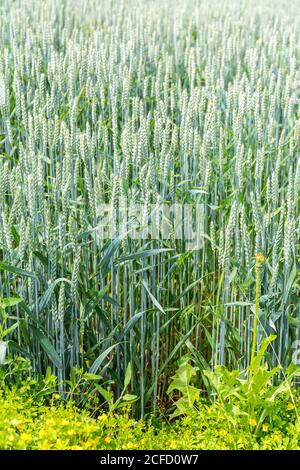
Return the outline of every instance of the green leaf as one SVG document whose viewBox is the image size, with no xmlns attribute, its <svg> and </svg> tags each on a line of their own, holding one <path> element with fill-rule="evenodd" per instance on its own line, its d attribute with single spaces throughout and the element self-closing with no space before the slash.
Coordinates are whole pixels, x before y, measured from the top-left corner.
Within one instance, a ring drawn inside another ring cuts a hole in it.
<svg viewBox="0 0 300 470">
<path fill-rule="evenodd" d="M 103 362 L 106 358 L 106 356 L 120 343 L 118 343 L 109 347 L 101 353 L 91 366 L 89 370 L 89 373 L 91 373 L 95 374 Z"/>
<path fill-rule="evenodd" d="M 115 263 L 118 263 L 122 264 L 128 261 L 142 259 L 146 257 L 153 256 L 157 255 L 158 254 L 167 252 L 175 250 L 171 249 L 165 248 L 167 249 L 157 249 L 145 250 L 135 253 L 128 255 L 123 256 L 115 260 Z"/>
<path fill-rule="evenodd" d="M 61 282 L 63 282 L 71 284 L 69 279 L 65 278 L 61 277 L 63 278 L 59 278 L 52 282 L 44 293 L 39 303 L 39 311 L 42 312 L 48 305 L 53 293 L 56 286 L 57 285 Z"/>
<path fill-rule="evenodd" d="M 199 284 L 200 281 L 201 283 L 202 278 L 199 278 L 184 289 L 177 298 L 176 298 L 174 303 L 176 303 L 183 297 L 192 289 Z"/>
<path fill-rule="evenodd" d="M 132 374 L 131 363 L 129 362 L 127 366 L 125 375 L 124 384 L 124 389 L 127 388 L 130 383 Z"/>
<path fill-rule="evenodd" d="M 30 326 L 31 328 L 34 333 L 35 336 L 39 342 L 41 346 L 49 358 L 53 363 L 56 367 L 60 368 L 62 364 L 61 365 L 61 360 L 58 354 L 48 339 L 40 330 L 35 327 L 31 325 Z"/>
<path fill-rule="evenodd" d="M 261 343 L 260 347 L 257 353 L 257 354 L 252 362 L 249 367 L 249 371 L 255 374 L 259 368 L 262 360 L 269 345 L 276 339 L 276 335 L 272 335 L 268 337 L 263 339 Z"/>
<path fill-rule="evenodd" d="M 187 359 L 183 359 L 185 360 L 182 360 L 181 364 L 168 388 L 167 393 L 170 394 L 176 389 L 182 392 L 185 392 L 188 387 L 192 377 L 196 375 L 196 371 L 195 370 L 189 363 Z"/>
<path fill-rule="evenodd" d="M 4 330 L 3 331 L 1 337 L 2 335 L 2 338 L 6 337 L 7 335 L 11 333 L 18 327 L 18 323 L 15 323 L 8 328 Z"/>
<path fill-rule="evenodd" d="M 86 372 L 88 373 L 84 373 L 82 378 L 85 380 L 92 381 L 97 380 L 101 380 L 102 377 L 101 376 L 96 374 L 90 373 Z"/>
<path fill-rule="evenodd" d="M 123 400 L 129 402 L 133 401 L 138 399 L 139 398 L 135 395 L 131 394 L 126 394 L 123 396 Z"/>
<path fill-rule="evenodd" d="M 20 346 L 14 341 L 12 340 L 8 340 L 9 345 L 9 349 L 13 351 L 15 351 L 19 353 L 23 356 L 29 358 L 27 359 L 33 360 L 33 358 L 31 354 L 26 350 Z"/>
<path fill-rule="evenodd" d="M 15 226 L 13 225 L 11 228 L 12 235 L 14 240 L 15 241 L 17 246 L 19 245 L 20 237 L 20 236 Z"/>
<path fill-rule="evenodd" d="M 129 332 L 134 326 L 141 318 L 147 311 L 143 311 L 135 314 L 126 324 L 122 332 L 121 331 L 120 339 L 123 339 Z"/>
<path fill-rule="evenodd" d="M 107 403 L 111 405 L 113 401 L 113 397 L 112 392 L 109 391 L 105 389 L 101 386 L 99 384 L 95 384 L 96 389 L 97 389 L 106 401 Z"/>
<path fill-rule="evenodd" d="M 154 305 L 161 313 L 165 314 L 165 312 L 164 310 L 160 304 L 150 291 L 147 286 L 145 282 L 143 281 L 142 280 L 142 284 L 145 289 L 147 292 Z"/>
<path fill-rule="evenodd" d="M 0 262 L 0 270 L 2 270 L 10 272 L 19 276 L 29 277 L 33 278 L 37 278 L 36 277 L 33 273 L 29 272 L 17 267 L 9 265 L 4 262 Z"/>
<path fill-rule="evenodd" d="M 0 158 L 5 158 L 11 161 L 12 162 L 16 161 L 15 160 L 13 157 L 5 152 L 2 152 L 2 154 L 0 154 Z"/>
<path fill-rule="evenodd" d="M 55 289 L 56 283 L 54 282 L 50 284 L 50 285 L 44 293 L 40 301 L 39 306 L 39 311 L 42 312 L 47 306 Z"/>
<path fill-rule="evenodd" d="M 285 304 L 287 302 L 288 296 L 290 292 L 297 274 L 297 269 L 295 263 L 292 268 L 291 272 L 287 281 L 283 295 L 283 303 Z"/>
<path fill-rule="evenodd" d="M 6 298 L 1 298 L 0 301 L 0 306 L 3 310 L 4 309 L 8 307 L 14 306 L 18 304 L 24 300 L 20 297 L 8 297 Z"/>
<path fill-rule="evenodd" d="M 35 323 L 35 324 L 41 328 L 43 328 L 39 321 L 35 315 L 24 301 L 23 300 L 20 304 L 19 303 L 20 307 Z"/>
<path fill-rule="evenodd" d="M 188 414 L 193 409 L 195 401 L 199 400 L 200 390 L 192 385 L 190 385 L 191 380 L 196 374 L 195 368 L 189 364 L 189 358 L 183 358 L 177 371 L 167 391 L 168 395 L 172 395 L 174 390 L 178 390 L 183 396 L 178 400 L 175 403 L 177 409 L 175 411 L 170 417 L 173 418 L 183 414 Z"/>
<path fill-rule="evenodd" d="M 34 252 L 33 250 L 33 254 L 39 259 L 46 269 L 48 269 L 48 257 L 43 254 L 40 252 L 35 250 Z"/>
<path fill-rule="evenodd" d="M 192 327 L 181 339 L 175 346 L 171 353 L 169 355 L 167 359 L 164 363 L 160 369 L 160 373 L 161 372 L 165 369 L 166 366 L 177 353 L 183 345 L 185 345 L 187 340 L 191 335 L 192 331 L 194 330 L 197 325 L 197 323 L 195 323 Z"/>
<path fill-rule="evenodd" d="M 118 248 L 122 240 L 123 236 L 120 236 L 115 239 L 112 240 L 109 244 L 100 262 L 100 270 L 102 277 L 106 277 L 105 276 L 109 271 L 109 267 L 114 255 Z"/>
</svg>

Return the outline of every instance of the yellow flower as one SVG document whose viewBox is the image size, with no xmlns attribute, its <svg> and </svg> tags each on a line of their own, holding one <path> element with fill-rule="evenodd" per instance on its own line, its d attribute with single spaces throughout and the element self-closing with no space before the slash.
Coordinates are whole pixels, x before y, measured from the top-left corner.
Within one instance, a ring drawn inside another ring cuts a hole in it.
<svg viewBox="0 0 300 470">
<path fill-rule="evenodd" d="M 95 442 L 94 441 L 90 441 L 90 440 L 84 443 L 84 448 L 87 449 L 92 449 L 96 448 Z"/>
<path fill-rule="evenodd" d="M 92 424 L 86 424 L 83 429 L 84 433 L 87 433 L 88 434 L 94 431 L 95 428 L 94 427 Z"/>
<path fill-rule="evenodd" d="M 274 442 L 279 443 L 281 440 L 280 435 L 276 434 L 273 435 Z"/>
<path fill-rule="evenodd" d="M 170 449 L 176 449 L 177 447 L 177 442 L 173 440 L 170 442 Z"/>
<path fill-rule="evenodd" d="M 223 437 L 227 435 L 227 431 L 223 429 L 220 429 L 219 434 L 219 435 Z"/>
<path fill-rule="evenodd" d="M 268 432 L 269 428 L 269 425 L 267 424 L 263 424 L 262 427 L 263 432 Z"/>
<path fill-rule="evenodd" d="M 105 414 L 101 414 L 98 418 L 99 421 L 106 421 L 108 418 L 109 417 Z"/>
<path fill-rule="evenodd" d="M 294 404 L 292 403 L 288 403 L 287 408 L 289 410 L 293 410 L 294 408 Z"/>
<path fill-rule="evenodd" d="M 58 400 L 61 398 L 59 394 L 57 393 L 56 392 L 53 396 L 53 399 Z"/>
<path fill-rule="evenodd" d="M 258 266 L 262 266 L 262 263 L 263 265 L 265 259 L 263 253 L 259 253 L 261 252 L 257 253 L 255 259 L 256 259 L 256 263 Z"/>
<path fill-rule="evenodd" d="M 47 437 L 48 433 L 46 429 L 42 429 L 39 431 L 39 435 L 41 438 L 46 437 Z"/>
<path fill-rule="evenodd" d="M 46 421 L 47 426 L 51 426 L 55 424 L 55 423 L 53 418 L 48 418 Z"/>
<path fill-rule="evenodd" d="M 242 438 L 240 438 L 242 437 L 238 438 L 237 442 L 239 449 L 242 445 L 243 447 L 244 442 Z"/>
<path fill-rule="evenodd" d="M 22 445 L 32 441 L 32 435 L 28 433 L 22 433 L 19 440 L 19 444 L 21 444 Z"/>
<path fill-rule="evenodd" d="M 250 426 L 252 426 L 252 427 L 257 425 L 257 423 L 256 419 L 252 418 L 250 418 L 249 421 Z"/>
<path fill-rule="evenodd" d="M 20 420 L 14 419 L 10 421 L 11 425 L 16 427 L 20 426 L 21 423 L 22 425 L 22 421 Z"/>
<path fill-rule="evenodd" d="M 55 449 L 60 450 L 65 450 L 66 446 L 65 441 L 64 443 L 61 439 L 57 439 L 57 441 L 55 443 Z"/>
<path fill-rule="evenodd" d="M 137 448 L 137 444 L 134 444 L 129 442 L 125 447 L 127 449 L 135 449 Z"/>
<path fill-rule="evenodd" d="M 104 440 L 106 443 L 110 443 L 112 439 L 111 438 L 110 436 L 106 436 L 104 439 Z"/>
<path fill-rule="evenodd" d="M 71 436 L 72 435 L 76 434 L 76 431 L 73 429 L 68 429 L 67 431 L 67 435 Z"/>
</svg>

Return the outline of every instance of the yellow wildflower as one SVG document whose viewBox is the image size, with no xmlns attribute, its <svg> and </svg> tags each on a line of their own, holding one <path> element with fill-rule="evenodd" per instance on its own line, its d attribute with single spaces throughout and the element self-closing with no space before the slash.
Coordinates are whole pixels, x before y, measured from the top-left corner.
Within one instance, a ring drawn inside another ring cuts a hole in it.
<svg viewBox="0 0 300 470">
<path fill-rule="evenodd" d="M 65 450 L 66 446 L 65 442 L 62 441 L 62 439 L 57 439 L 55 443 L 55 449 L 60 450 Z"/>
<path fill-rule="evenodd" d="M 98 418 L 99 421 L 106 421 L 108 418 L 109 417 L 105 414 L 101 414 Z"/>
<path fill-rule="evenodd" d="M 41 429 L 39 432 L 39 436 L 42 438 L 47 437 L 48 433 L 46 429 Z"/>
<path fill-rule="evenodd" d="M 95 428 L 94 427 L 92 424 L 86 424 L 83 429 L 84 433 L 87 433 L 88 434 L 94 431 Z"/>
<path fill-rule="evenodd" d="M 23 433 L 20 435 L 19 444 L 23 445 L 27 445 L 25 444 L 28 443 L 32 441 L 32 435 L 28 433 Z"/>
<path fill-rule="evenodd" d="M 269 425 L 267 424 L 263 424 L 262 427 L 263 432 L 268 432 L 269 428 Z"/>
<path fill-rule="evenodd" d="M 134 444 L 129 442 L 126 447 L 126 449 L 136 449 L 137 448 L 137 444 Z"/>
<path fill-rule="evenodd" d="M 290 402 L 289 404 L 288 402 L 287 409 L 289 410 L 293 410 L 294 408 L 294 404 Z"/>
<path fill-rule="evenodd" d="M 242 437 L 238 438 L 237 443 L 238 450 L 239 449 L 243 448 L 244 444 L 244 442 L 242 438 L 240 438 Z"/>
<path fill-rule="evenodd" d="M 87 449 L 92 449 L 96 448 L 96 445 L 94 441 L 90 441 L 90 440 L 84 443 L 84 448 Z"/>
<path fill-rule="evenodd" d="M 14 419 L 10 421 L 11 425 L 16 427 L 20 426 L 21 423 L 22 425 L 22 421 L 20 420 Z"/>
<path fill-rule="evenodd" d="M 47 426 L 51 426 L 55 424 L 55 423 L 53 418 L 48 418 L 46 421 Z"/>
<path fill-rule="evenodd" d="M 104 440 L 106 443 L 110 443 L 112 439 L 111 438 L 110 436 L 106 436 L 104 439 Z"/>
<path fill-rule="evenodd" d="M 263 254 L 261 253 L 257 253 L 255 259 L 256 257 L 256 263 L 258 266 L 262 266 L 262 263 L 263 265 L 265 259 Z"/>
<path fill-rule="evenodd" d="M 250 426 L 252 426 L 252 427 L 257 425 L 257 423 L 256 419 L 252 418 L 250 418 L 249 421 Z"/>
</svg>

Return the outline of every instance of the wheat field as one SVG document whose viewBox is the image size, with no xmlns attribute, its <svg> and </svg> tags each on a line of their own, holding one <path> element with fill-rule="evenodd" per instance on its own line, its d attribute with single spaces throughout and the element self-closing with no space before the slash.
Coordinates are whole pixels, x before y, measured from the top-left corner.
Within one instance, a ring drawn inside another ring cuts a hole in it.
<svg viewBox="0 0 300 470">
<path fill-rule="evenodd" d="M 258 342 L 271 333 L 278 335 L 269 356 L 270 364 L 289 364 L 300 339 L 299 265 L 300 215 L 300 109 L 300 7 L 298 2 L 263 0 L 188 1 L 94 0 L 1 1 L 0 26 L 0 272 L 1 297 L 22 297 L 16 308 L 9 307 L 5 325 L 18 324 L 9 337 L 9 350 L 30 359 L 36 374 L 51 367 L 60 380 L 60 394 L 66 393 L 71 369 L 77 367 L 102 376 L 119 396 L 128 364 L 132 364 L 131 391 L 140 397 L 139 408 L 141 415 L 162 405 L 168 384 L 179 358 L 188 352 L 201 370 L 223 363 L 229 367 L 246 367 L 250 360 L 254 310 L 255 254 L 263 253 L 265 261 L 261 274 Z M 114 237 L 98 237 L 102 205 L 110 203 L 116 214 L 128 199 L 146 210 L 160 204 L 202 205 L 203 214 L 202 246 L 191 249 L 186 240 L 176 239 L 172 230 L 168 237 L 142 238 L 121 234 L 122 217 L 116 216 L 117 231 Z"/>
</svg>

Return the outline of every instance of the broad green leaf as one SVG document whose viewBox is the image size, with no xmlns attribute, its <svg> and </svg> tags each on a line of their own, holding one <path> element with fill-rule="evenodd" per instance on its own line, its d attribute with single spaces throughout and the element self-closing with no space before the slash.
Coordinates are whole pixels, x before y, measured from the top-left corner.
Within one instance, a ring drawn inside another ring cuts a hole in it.
<svg viewBox="0 0 300 470">
<path fill-rule="evenodd" d="M 111 405 L 113 402 L 113 397 L 112 392 L 109 391 L 105 389 L 101 386 L 99 384 L 95 384 L 96 389 L 98 390 L 103 397 L 107 403 Z"/>
<path fill-rule="evenodd" d="M 0 301 L 0 307 L 3 309 L 13 306 L 17 305 L 18 304 L 24 300 L 20 297 L 7 297 L 5 298 L 1 298 Z"/>
<path fill-rule="evenodd" d="M 2 338 L 6 337 L 7 335 L 11 333 L 18 327 L 18 323 L 14 323 L 14 324 L 7 328 L 8 329 L 3 330 L 2 334 Z"/>
<path fill-rule="evenodd" d="M 262 360 L 269 345 L 276 339 L 276 335 L 271 335 L 270 337 L 264 338 L 257 353 L 257 354 L 254 359 L 250 365 L 249 370 L 254 374 L 255 374 L 260 366 Z"/>
<path fill-rule="evenodd" d="M 133 401 L 138 399 L 139 398 L 135 395 L 130 394 L 126 394 L 123 396 L 123 400 L 129 402 Z"/>
<path fill-rule="evenodd" d="M 92 381 L 96 380 L 100 380 L 102 378 L 101 376 L 96 374 L 90 373 L 86 372 L 88 373 L 84 373 L 82 377 L 85 380 Z"/>
</svg>

